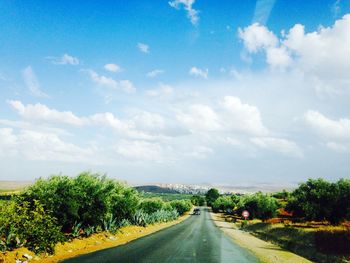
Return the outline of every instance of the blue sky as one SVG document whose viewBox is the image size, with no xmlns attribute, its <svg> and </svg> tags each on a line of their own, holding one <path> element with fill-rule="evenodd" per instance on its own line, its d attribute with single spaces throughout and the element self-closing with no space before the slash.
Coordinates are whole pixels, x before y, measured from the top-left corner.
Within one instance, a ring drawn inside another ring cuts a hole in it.
<svg viewBox="0 0 350 263">
<path fill-rule="evenodd" d="M 333 180 L 349 176 L 350 148 L 350 76 L 350 2 L 343 0 L 315 1 L 284 1 L 280 0 L 230 1 L 175 0 L 171 1 L 45 1 L 2 1 L 0 19 L 0 164 L 3 168 L 0 180 L 28 180 L 60 172 L 71 175 L 87 170 L 107 173 L 111 176 L 134 183 L 162 182 L 243 184 L 258 183 L 294 184 L 310 177 L 321 177 Z"/>
</svg>

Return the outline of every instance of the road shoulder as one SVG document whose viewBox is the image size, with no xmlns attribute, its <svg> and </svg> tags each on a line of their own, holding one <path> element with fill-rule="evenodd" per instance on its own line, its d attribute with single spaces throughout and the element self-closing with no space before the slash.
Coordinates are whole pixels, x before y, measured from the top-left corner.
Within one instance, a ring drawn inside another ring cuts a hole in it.
<svg viewBox="0 0 350 263">
<path fill-rule="evenodd" d="M 291 263 L 305 263 L 312 262 L 308 260 L 291 252 L 285 250 L 274 244 L 267 242 L 255 237 L 248 233 L 238 229 L 231 223 L 225 221 L 221 214 L 217 214 L 210 212 L 211 217 L 217 227 L 221 229 L 224 233 L 231 237 L 235 242 L 242 247 L 247 249 L 257 256 L 262 262 L 267 263 L 278 263 L 282 262 Z"/>
<path fill-rule="evenodd" d="M 190 216 L 189 212 L 176 220 L 169 222 L 150 225 L 145 227 L 137 226 L 129 226 L 121 228 L 115 235 L 107 232 L 98 233 L 86 238 L 78 238 L 74 239 L 70 242 L 66 242 L 62 244 L 57 244 L 55 248 L 55 254 L 46 256 L 37 256 L 26 248 L 20 248 L 3 254 L 4 259 L 0 257 L 0 262 L 14 262 L 18 259 L 23 259 L 22 255 L 27 255 L 31 258 L 33 262 L 52 263 L 61 261 L 66 259 L 85 254 L 108 248 L 119 246 L 137 239 L 154 233 L 182 222 Z"/>
</svg>

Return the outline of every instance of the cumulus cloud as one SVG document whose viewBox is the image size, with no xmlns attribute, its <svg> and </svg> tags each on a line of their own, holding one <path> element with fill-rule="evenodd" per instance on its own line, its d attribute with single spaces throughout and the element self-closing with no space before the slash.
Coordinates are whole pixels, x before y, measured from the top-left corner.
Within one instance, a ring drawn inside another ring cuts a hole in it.
<svg viewBox="0 0 350 263">
<path fill-rule="evenodd" d="M 308 110 L 304 115 L 304 119 L 306 123 L 316 132 L 321 135 L 327 138 L 334 139 L 350 139 L 350 119 L 342 118 L 337 120 L 333 120 L 316 111 Z"/>
<path fill-rule="evenodd" d="M 111 63 L 107 64 L 105 64 L 104 67 L 105 70 L 116 73 L 121 71 L 121 67 L 119 65 Z"/>
<path fill-rule="evenodd" d="M 217 106 L 215 110 L 211 106 L 200 104 L 195 104 L 190 106 L 187 111 L 181 111 L 176 115 L 177 119 L 191 131 L 197 131 L 236 132 L 251 135 L 266 135 L 269 133 L 268 129 L 264 126 L 261 119 L 260 112 L 257 107 L 247 104 L 242 103 L 238 97 L 229 96 L 225 96 L 221 102 Z"/>
<path fill-rule="evenodd" d="M 231 129 L 251 134 L 260 135 L 264 135 L 268 134 L 268 129 L 263 125 L 260 112 L 258 108 L 254 106 L 247 104 L 241 102 L 240 98 L 231 96 L 226 96 L 221 103 L 221 106 L 226 110 L 225 115 L 225 124 L 229 126 Z"/>
<path fill-rule="evenodd" d="M 41 90 L 39 82 L 34 71 L 33 70 L 31 66 L 27 66 L 22 72 L 22 75 L 26 85 L 29 89 L 31 93 L 35 96 L 39 97 L 48 98 L 49 96 Z"/>
<path fill-rule="evenodd" d="M 79 65 L 80 62 L 78 58 L 70 55 L 68 54 L 64 54 L 60 57 L 47 57 L 47 59 L 51 60 L 53 64 L 62 65 Z"/>
<path fill-rule="evenodd" d="M 39 103 L 33 104 L 23 105 L 21 101 L 14 100 L 7 101 L 11 107 L 18 112 L 19 115 L 25 119 L 34 120 L 45 121 L 59 123 L 63 123 L 67 124 L 80 126 L 84 124 L 85 122 L 83 119 L 78 117 L 71 112 L 67 111 L 61 112 L 54 109 L 50 109 L 45 105 Z"/>
<path fill-rule="evenodd" d="M 350 54 L 350 14 L 349 14 L 338 20 L 330 27 L 321 27 L 316 31 L 306 33 L 304 25 L 298 24 L 294 25 L 286 34 L 283 30 L 282 37 L 278 37 L 266 27 L 256 23 L 237 31 L 248 53 L 253 54 L 260 51 L 265 53 L 267 64 L 273 68 L 280 68 L 284 69 L 289 68 L 292 70 L 300 72 L 310 83 L 317 91 L 338 92 L 349 90 L 350 77 L 348 73 L 350 70 L 350 61 L 345 54 Z"/>
<path fill-rule="evenodd" d="M 206 105 L 197 104 L 189 107 L 188 112 L 181 112 L 176 115 L 177 119 L 189 129 L 192 131 L 217 131 L 222 129 L 222 126 L 220 122 L 220 118 L 212 108 Z"/>
<path fill-rule="evenodd" d="M 199 12 L 192 7 L 195 2 L 195 0 L 175 0 L 168 2 L 170 6 L 176 9 L 180 9 L 182 6 L 187 13 L 187 16 L 190 20 L 193 25 L 197 25 L 199 20 L 199 15 L 198 17 Z"/>
<path fill-rule="evenodd" d="M 268 48 L 277 46 L 278 42 L 278 39 L 272 31 L 269 31 L 267 27 L 263 26 L 258 23 L 255 23 L 243 29 L 239 28 L 238 31 L 239 36 L 243 41 L 245 48 L 251 53 L 255 53 L 261 50 L 268 49 Z"/>
<path fill-rule="evenodd" d="M 149 49 L 150 49 L 148 45 L 143 43 L 138 43 L 137 46 L 140 51 L 144 53 L 148 53 L 150 52 Z"/>
<path fill-rule="evenodd" d="M 196 67 L 192 67 L 189 71 L 189 74 L 197 77 L 201 77 L 205 79 L 209 78 L 208 77 L 208 69 L 200 69 Z"/>
<path fill-rule="evenodd" d="M 120 80 L 118 81 L 112 78 L 97 74 L 95 71 L 91 70 L 86 70 L 88 73 L 92 81 L 96 83 L 97 85 L 108 88 L 114 90 L 120 90 L 124 91 L 128 93 L 132 93 L 136 91 L 136 89 L 131 81 L 127 80 Z"/>
<path fill-rule="evenodd" d="M 297 157 L 303 157 L 303 153 L 299 146 L 294 142 L 286 139 L 270 137 L 254 137 L 256 138 L 251 138 L 251 142 L 257 146 L 263 149 L 274 151 L 286 155 Z"/>
<path fill-rule="evenodd" d="M 92 157 L 93 155 L 93 150 L 89 148 L 83 148 L 68 142 L 63 141 L 59 136 L 53 133 L 49 133 L 29 130 L 22 130 L 16 134 L 13 129 L 5 128 L 0 128 L 0 154 L 6 154 L 6 156 L 19 156 L 28 160 L 39 161 L 53 161 L 76 162 L 82 162 L 95 163 Z"/>
<path fill-rule="evenodd" d="M 154 69 L 156 70 L 153 70 L 147 73 L 146 76 L 150 78 L 154 78 L 158 76 L 159 75 L 164 73 L 164 70 L 158 69 Z"/>
</svg>

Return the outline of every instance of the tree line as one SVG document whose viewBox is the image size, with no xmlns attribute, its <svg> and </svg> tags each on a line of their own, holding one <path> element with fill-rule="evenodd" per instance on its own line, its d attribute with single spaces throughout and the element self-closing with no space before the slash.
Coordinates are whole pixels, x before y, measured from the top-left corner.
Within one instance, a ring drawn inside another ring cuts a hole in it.
<svg viewBox="0 0 350 263">
<path fill-rule="evenodd" d="M 234 213 L 240 216 L 243 210 L 248 210 L 250 214 L 250 218 L 258 218 L 264 220 L 278 216 L 278 209 L 283 208 L 295 218 L 306 220 L 327 221 L 335 225 L 350 219 L 350 179 L 341 179 L 336 182 L 329 182 L 323 179 L 310 179 L 306 182 L 301 184 L 292 192 L 283 191 L 278 193 L 270 194 L 265 194 L 260 192 L 248 195 L 221 195 L 217 189 L 213 188 L 208 191 L 205 197 L 208 205 L 211 206 L 214 212 L 220 211 L 228 213 Z"/>
</svg>

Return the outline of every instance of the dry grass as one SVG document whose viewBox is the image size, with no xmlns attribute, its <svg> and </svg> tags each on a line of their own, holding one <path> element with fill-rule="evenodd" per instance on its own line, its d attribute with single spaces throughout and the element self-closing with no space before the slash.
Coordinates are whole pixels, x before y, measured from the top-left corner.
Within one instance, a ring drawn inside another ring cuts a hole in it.
<svg viewBox="0 0 350 263">
<path fill-rule="evenodd" d="M 350 258 L 350 228 L 344 225 L 334 226 L 329 225 L 327 222 L 304 222 L 294 223 L 290 221 L 284 221 L 280 219 L 272 219 L 267 222 L 260 222 L 256 220 L 244 228 L 247 231 L 264 240 L 266 240 L 276 244 L 283 248 L 293 252 L 316 262 L 349 262 Z"/>
</svg>

